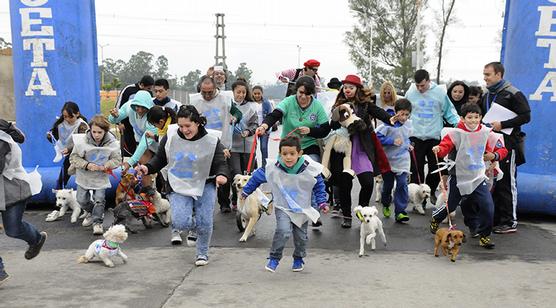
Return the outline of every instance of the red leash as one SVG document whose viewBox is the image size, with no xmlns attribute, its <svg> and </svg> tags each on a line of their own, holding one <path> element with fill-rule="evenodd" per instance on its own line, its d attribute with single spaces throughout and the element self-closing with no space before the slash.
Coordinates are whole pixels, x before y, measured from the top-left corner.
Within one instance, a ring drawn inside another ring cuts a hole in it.
<svg viewBox="0 0 556 308">
<path fill-rule="evenodd" d="M 250 155 L 247 168 L 247 174 L 250 174 L 251 172 L 252 163 L 254 158 L 255 150 L 256 152 L 257 141 L 258 135 L 255 133 L 253 137 L 253 143 L 251 148 Z"/>
<path fill-rule="evenodd" d="M 449 230 L 455 230 L 456 225 L 452 225 L 449 208 L 448 205 L 448 195 L 446 191 L 446 187 L 441 172 L 438 172 L 440 179 L 442 194 L 446 201 L 446 209 L 449 226 Z M 436 162 L 438 167 L 439 162 L 437 153 L 435 153 Z"/>
<path fill-rule="evenodd" d="M 415 166 L 415 170 L 417 174 L 418 183 L 420 186 L 422 182 L 421 181 L 419 173 L 419 170 L 415 153 L 415 149 L 414 148 L 411 152 L 412 156 Z M 438 158 L 437 161 L 438 163 Z"/>
<path fill-rule="evenodd" d="M 293 134 L 298 130 L 300 129 L 298 128 L 296 128 L 294 129 L 287 134 L 284 138 L 291 136 Z M 269 138 L 274 141 L 279 141 L 283 139 L 283 138 Z"/>
</svg>

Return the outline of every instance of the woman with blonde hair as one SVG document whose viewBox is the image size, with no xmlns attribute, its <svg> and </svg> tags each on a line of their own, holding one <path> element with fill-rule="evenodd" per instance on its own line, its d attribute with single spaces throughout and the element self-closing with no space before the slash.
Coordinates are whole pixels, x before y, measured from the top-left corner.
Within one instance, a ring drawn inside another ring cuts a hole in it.
<svg viewBox="0 0 556 308">
<path fill-rule="evenodd" d="M 386 81 L 381 85 L 380 90 L 380 104 L 379 106 L 390 113 L 390 110 L 394 111 L 394 106 L 397 99 L 397 94 L 395 89 L 393 85 L 390 81 Z"/>
</svg>

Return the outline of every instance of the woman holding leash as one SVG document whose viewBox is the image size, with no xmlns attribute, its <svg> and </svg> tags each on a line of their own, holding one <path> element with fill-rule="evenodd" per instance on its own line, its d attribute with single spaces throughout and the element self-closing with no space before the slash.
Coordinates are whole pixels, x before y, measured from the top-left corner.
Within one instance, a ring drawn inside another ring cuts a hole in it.
<svg viewBox="0 0 556 308">
<path fill-rule="evenodd" d="M 209 256 L 208 252 L 213 228 L 213 211 L 216 198 L 216 187 L 228 183 L 228 169 L 224 155 L 224 148 L 217 137 L 208 134 L 205 128 L 206 118 L 200 115 L 195 107 L 188 105 L 181 107 L 177 115 L 177 125 L 170 125 L 166 136 L 161 139 L 159 149 L 153 158 L 146 165 L 138 165 L 136 169 L 139 174 L 153 174 L 167 166 L 167 178 L 172 192 L 168 195 L 172 211 L 172 229 L 177 230 L 189 230 L 196 229 L 198 237 L 196 247 L 197 251 L 195 265 L 202 266 L 207 265 Z M 193 220 L 193 209 L 195 213 L 195 220 Z"/>
<path fill-rule="evenodd" d="M 355 75 L 347 75 L 342 82 L 343 86 L 337 98 L 333 108 L 346 103 L 351 105 L 356 115 L 364 121 L 366 127 L 362 130 L 352 133 L 350 137 L 352 144 L 351 165 L 361 185 L 358 204 L 362 206 L 368 206 L 373 190 L 373 177 L 390 170 L 388 160 L 381 145 L 376 136 L 372 122 L 372 118 L 377 118 L 385 123 L 395 123 L 397 118 L 376 105 L 371 90 L 364 88 L 360 78 Z M 351 205 L 352 175 L 343 172 L 343 162 L 344 154 L 332 150 L 330 162 L 330 170 L 332 174 L 330 182 L 339 187 L 339 196 L 343 218 L 342 228 L 351 228 Z M 332 121 L 330 125 L 334 129 L 339 129 L 341 125 L 336 121 Z"/>
<path fill-rule="evenodd" d="M 79 106 L 70 100 L 63 105 L 60 117 L 55 122 L 51 130 L 47 134 L 47 140 L 55 145 L 56 157 L 54 158 L 54 162 L 58 162 L 63 159 L 63 163 L 56 184 L 56 189 L 61 189 L 65 187 L 69 180 L 70 176 L 68 173 L 68 169 L 70 165 L 69 158 L 73 147 L 72 134 L 77 133 L 85 133 L 89 128 L 87 124 L 87 120 L 84 116 L 80 114 Z"/>
</svg>

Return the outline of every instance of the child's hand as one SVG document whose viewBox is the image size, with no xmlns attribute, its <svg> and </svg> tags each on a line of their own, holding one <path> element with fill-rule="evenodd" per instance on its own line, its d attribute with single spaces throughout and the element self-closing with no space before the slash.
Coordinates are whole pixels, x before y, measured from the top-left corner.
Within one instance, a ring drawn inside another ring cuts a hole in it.
<svg viewBox="0 0 556 308">
<path fill-rule="evenodd" d="M 227 183 L 227 179 L 226 177 L 222 175 L 218 175 L 216 178 L 216 186 L 218 187 Z"/>
<path fill-rule="evenodd" d="M 490 161 L 494 160 L 496 156 L 495 155 L 494 153 L 490 152 L 485 152 L 483 157 L 484 161 Z"/>
<path fill-rule="evenodd" d="M 414 146 L 411 144 L 408 145 L 408 149 L 411 153 L 414 149 Z"/>
<path fill-rule="evenodd" d="M 439 146 L 435 146 L 432 148 L 432 152 L 435 154 L 438 154 L 440 152 L 440 148 Z"/>
<path fill-rule="evenodd" d="M 396 138 L 394 141 L 394 145 L 399 146 L 400 146 L 404 143 L 403 142 L 401 138 Z"/>
<path fill-rule="evenodd" d="M 146 175 L 150 172 L 149 171 L 147 166 L 138 164 L 135 168 L 136 173 L 137 171 L 138 176 Z"/>
<path fill-rule="evenodd" d="M 69 150 L 66 148 L 65 148 L 61 150 L 61 153 L 64 155 L 68 155 L 69 154 Z"/>
<path fill-rule="evenodd" d="M 146 131 L 145 134 L 146 137 L 149 138 L 153 139 L 155 138 L 155 134 L 154 133 L 150 131 Z"/>
<path fill-rule="evenodd" d="M 246 199 L 248 195 L 243 191 L 241 191 L 240 196 L 240 200 L 242 200 L 242 201 Z"/>
<path fill-rule="evenodd" d="M 119 117 L 119 110 L 116 108 L 112 108 L 110 111 L 110 115 L 111 115 L 116 118 Z"/>
<path fill-rule="evenodd" d="M 231 157 L 231 154 L 229 149 L 224 149 L 223 152 L 226 159 L 227 157 L 227 159 Z"/>
</svg>

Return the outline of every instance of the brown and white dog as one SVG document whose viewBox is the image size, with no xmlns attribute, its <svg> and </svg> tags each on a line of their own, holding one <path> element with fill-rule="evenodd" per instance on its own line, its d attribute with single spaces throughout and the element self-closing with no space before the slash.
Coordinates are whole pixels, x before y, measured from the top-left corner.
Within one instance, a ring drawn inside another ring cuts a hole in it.
<svg viewBox="0 0 556 308">
<path fill-rule="evenodd" d="M 264 193 L 259 188 L 253 193 L 243 200 L 241 197 L 241 193 L 251 176 L 238 174 L 234 177 L 233 184 L 237 190 L 238 194 L 237 200 L 238 208 L 236 215 L 237 224 L 240 231 L 243 231 L 243 222 L 247 222 L 243 235 L 239 240 L 241 242 L 246 242 L 249 236 L 255 233 L 255 225 L 263 211 L 266 212 L 269 216 L 272 211 L 272 205 L 270 202 L 265 210 L 265 208 L 260 200 Z"/>
<path fill-rule="evenodd" d="M 330 157 L 332 149 L 337 152 L 345 154 L 343 161 L 343 171 L 349 174 L 353 177 L 355 174 L 351 167 L 351 156 L 352 144 L 350 138 L 350 134 L 365 128 L 366 126 L 363 120 L 358 117 L 353 111 L 351 105 L 347 104 L 343 104 L 334 108 L 331 115 L 331 120 L 340 122 L 341 128 L 334 131 L 326 138 L 323 154 L 322 163 L 324 167 L 322 174 L 327 180 L 332 175 L 329 169 Z"/>
<path fill-rule="evenodd" d="M 126 200 L 127 200 L 129 196 L 132 200 L 131 196 L 135 196 L 134 189 L 138 182 L 138 181 L 134 174 L 130 173 L 125 173 L 127 174 L 122 174 L 120 182 L 117 187 L 115 195 L 115 204 L 117 205 Z"/>
<path fill-rule="evenodd" d="M 439 257 L 438 248 L 441 247 L 442 251 L 445 256 L 449 253 L 450 261 L 455 262 L 458 254 L 460 250 L 461 246 L 465 239 L 465 236 L 463 232 L 458 230 L 450 230 L 447 228 L 441 228 L 437 230 L 435 237 L 434 252 L 434 256 Z"/>
</svg>

